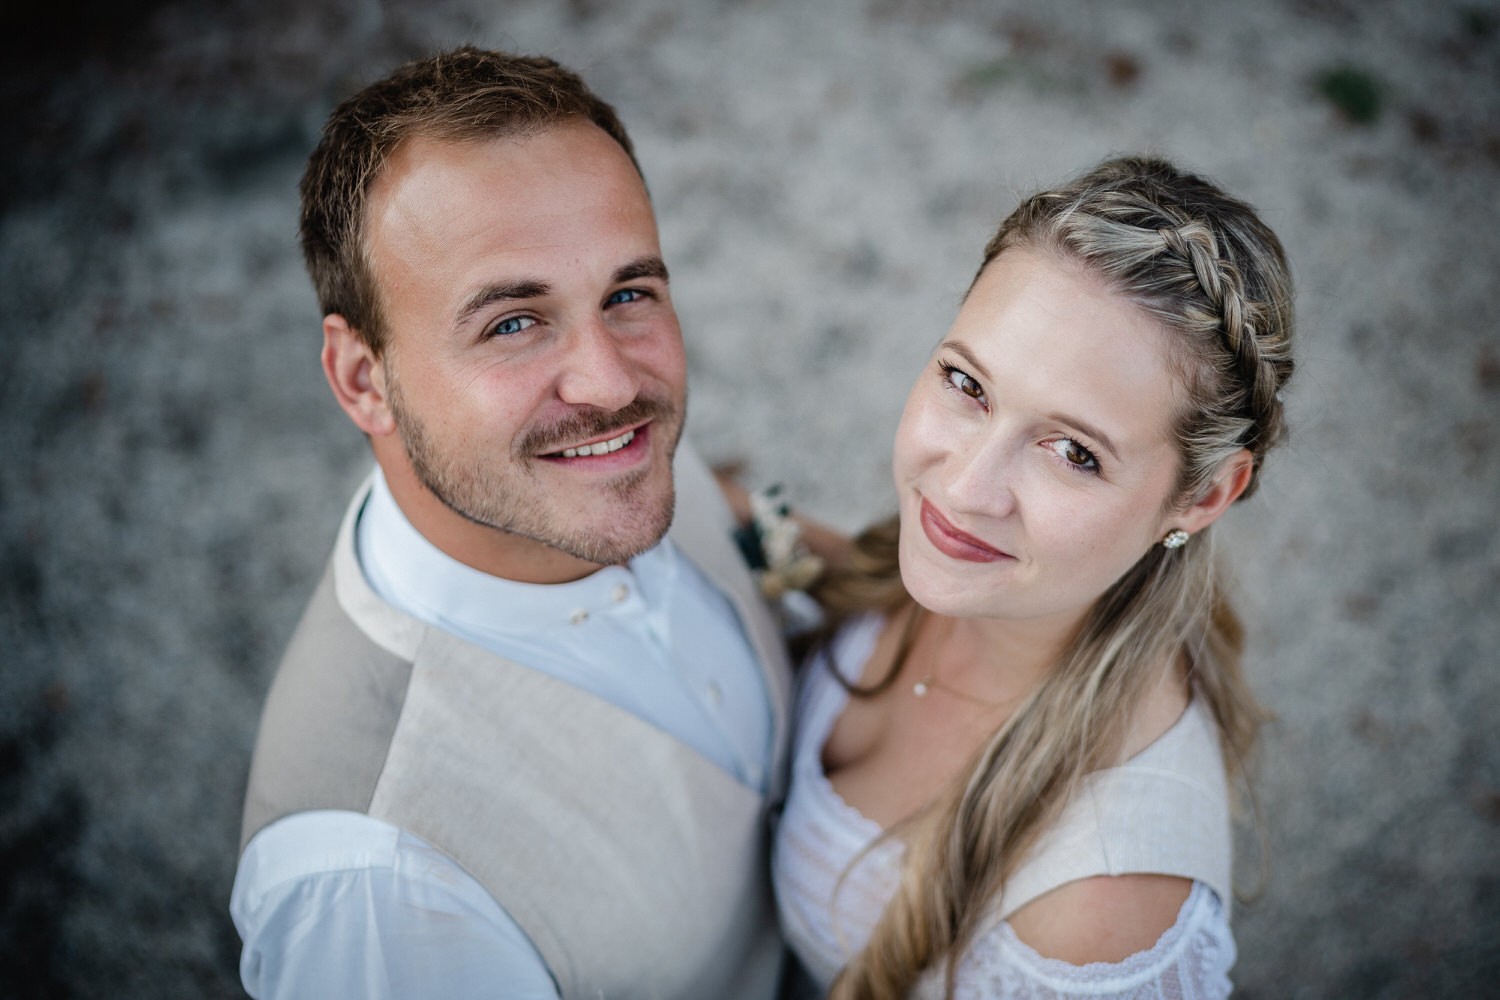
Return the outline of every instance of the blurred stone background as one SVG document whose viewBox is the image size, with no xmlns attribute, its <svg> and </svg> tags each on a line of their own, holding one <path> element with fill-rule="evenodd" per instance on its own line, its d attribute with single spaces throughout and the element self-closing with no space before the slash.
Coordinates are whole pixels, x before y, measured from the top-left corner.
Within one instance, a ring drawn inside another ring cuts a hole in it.
<svg viewBox="0 0 1500 1000">
<path fill-rule="evenodd" d="M 1240 580 L 1254 681 L 1280 719 L 1266 734 L 1260 782 L 1266 862 L 1262 880 L 1247 837 L 1241 882 L 1262 892 L 1236 910 L 1243 997 L 1470 997 L 1500 982 L 1500 600 L 1500 336 L 1493 313 L 1500 249 L 1500 8 L 1494 3 L 1267 0 L 1257 3 L 970 0 L 388 2 L 16 0 L 0 12 L 0 349 L 0 996 L 238 997 L 237 940 L 226 914 L 247 758 L 269 673 L 322 565 L 348 492 L 369 463 L 362 441 L 332 403 L 317 367 L 319 317 L 295 248 L 295 180 L 332 103 L 403 58 L 464 41 L 552 54 L 585 73 L 631 127 L 656 200 L 692 363 L 691 430 L 709 457 L 748 459 L 752 481 L 786 480 L 804 507 L 850 529 L 889 509 L 888 444 L 908 384 L 953 315 L 983 242 L 1020 193 L 1119 151 L 1148 149 L 1179 158 L 1257 204 L 1286 242 L 1299 284 L 1300 370 L 1291 395 L 1295 437 L 1220 538 Z"/>
</svg>

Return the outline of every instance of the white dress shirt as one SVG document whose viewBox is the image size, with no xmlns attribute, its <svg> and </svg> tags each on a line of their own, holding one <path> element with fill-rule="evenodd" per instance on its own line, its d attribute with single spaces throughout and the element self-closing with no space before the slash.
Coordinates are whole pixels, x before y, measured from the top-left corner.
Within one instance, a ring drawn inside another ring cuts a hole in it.
<svg viewBox="0 0 1500 1000">
<path fill-rule="evenodd" d="M 756 790 L 764 790 L 772 753 L 771 705 L 753 654 L 730 602 L 667 540 L 623 566 L 606 567 L 581 580 L 559 585 L 524 584 L 492 577 L 459 563 L 430 544 L 406 519 L 378 471 L 356 530 L 356 548 L 366 580 L 383 599 L 409 615 L 514 661 L 571 683 L 659 727 Z M 475 880 L 423 839 L 362 814 L 331 810 L 293 814 L 267 826 L 251 839 L 241 859 L 231 899 L 231 914 L 243 941 L 240 977 L 253 998 L 407 996 L 557 998 L 546 964 L 524 932 Z"/>
</svg>

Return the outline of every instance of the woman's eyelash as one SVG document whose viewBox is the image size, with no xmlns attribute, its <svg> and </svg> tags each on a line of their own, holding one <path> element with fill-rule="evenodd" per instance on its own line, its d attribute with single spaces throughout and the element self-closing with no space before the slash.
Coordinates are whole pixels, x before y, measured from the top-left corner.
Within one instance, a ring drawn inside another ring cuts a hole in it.
<svg viewBox="0 0 1500 1000">
<path fill-rule="evenodd" d="M 983 388 L 978 381 L 961 369 L 944 360 L 939 362 L 940 379 L 947 390 L 961 393 L 965 396 L 983 404 L 985 394 Z"/>
<path fill-rule="evenodd" d="M 1049 449 L 1071 469 L 1077 472 L 1096 476 L 1100 475 L 1102 470 L 1099 461 L 1090 448 L 1073 439 L 1064 437 L 1048 442 Z M 1082 453 L 1069 455 L 1070 452 Z"/>
</svg>

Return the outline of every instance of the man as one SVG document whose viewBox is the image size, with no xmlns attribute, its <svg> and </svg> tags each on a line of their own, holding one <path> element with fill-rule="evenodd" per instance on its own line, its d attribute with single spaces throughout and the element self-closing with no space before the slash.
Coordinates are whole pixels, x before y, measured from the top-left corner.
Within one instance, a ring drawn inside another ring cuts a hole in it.
<svg viewBox="0 0 1500 1000">
<path fill-rule="evenodd" d="M 244 942 L 241 977 L 252 996 L 772 997 L 782 954 L 767 896 L 765 806 L 779 794 L 789 680 L 776 634 L 730 539 L 732 520 L 701 461 L 677 445 L 685 408 L 685 362 L 653 214 L 628 138 L 611 108 L 556 63 L 465 48 L 406 66 L 336 109 L 302 179 L 302 243 L 324 315 L 322 366 L 340 407 L 369 438 L 378 468 L 350 505 L 327 572 L 295 634 L 269 694 L 252 764 L 232 912 Z"/>
</svg>

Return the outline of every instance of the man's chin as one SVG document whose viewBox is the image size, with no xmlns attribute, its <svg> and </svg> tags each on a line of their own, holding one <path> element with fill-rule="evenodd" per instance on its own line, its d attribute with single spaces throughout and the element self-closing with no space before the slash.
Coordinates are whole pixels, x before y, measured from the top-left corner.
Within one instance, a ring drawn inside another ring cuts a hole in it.
<svg viewBox="0 0 1500 1000">
<path fill-rule="evenodd" d="M 647 510 L 637 508 L 611 512 L 593 521 L 590 529 L 560 533 L 550 544 L 571 556 L 602 565 L 614 565 L 624 563 L 656 546 L 665 537 L 672 523 L 675 498 L 670 492 L 664 499 Z"/>
<path fill-rule="evenodd" d="M 638 536 L 583 539 L 573 538 L 556 539 L 547 544 L 572 557 L 602 566 L 624 564 L 659 544 L 666 532 L 659 532 L 644 536 Z"/>
</svg>

